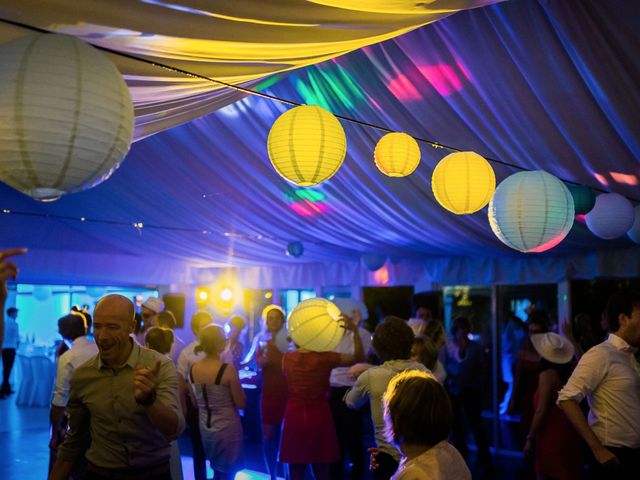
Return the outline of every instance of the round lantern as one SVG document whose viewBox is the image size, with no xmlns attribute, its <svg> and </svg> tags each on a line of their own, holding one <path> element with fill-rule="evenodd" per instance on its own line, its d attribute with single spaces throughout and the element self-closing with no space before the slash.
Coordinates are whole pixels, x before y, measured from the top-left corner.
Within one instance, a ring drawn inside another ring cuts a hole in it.
<svg viewBox="0 0 640 480">
<path fill-rule="evenodd" d="M 508 246 L 522 252 L 543 252 L 559 244 L 569 232 L 573 224 L 575 214 L 572 196 L 564 183 L 554 176 L 544 171 L 526 171 L 511 175 L 498 186 L 490 203 L 488 215 L 491 228 L 497 237 Z"/>
<path fill-rule="evenodd" d="M 49 287 L 39 285 L 35 285 L 33 289 L 32 294 L 33 297 L 37 300 L 41 302 L 46 301 L 48 300 L 51 294 L 51 291 Z"/>
<path fill-rule="evenodd" d="M 120 164 L 130 147 L 134 121 L 133 108 L 129 91 L 119 71 L 103 53 L 72 36 L 53 34 L 32 34 L 0 45 L 0 180 L 36 199 L 43 201 L 54 200 L 67 193 L 83 190 L 96 185 L 107 179 Z"/>
<path fill-rule="evenodd" d="M 282 114 L 274 123 L 269 133 L 268 140 L 268 154 L 272 164 L 278 173 L 287 180 L 299 186 L 312 186 L 320 183 L 332 177 L 341 166 L 346 154 L 346 136 L 340 123 L 333 114 L 318 106 L 298 106 Z"/>
<path fill-rule="evenodd" d="M 636 243 L 640 244 L 640 204 L 634 208 L 634 221 L 631 228 L 628 230 L 627 234 L 630 239 Z"/>
<path fill-rule="evenodd" d="M 634 209 L 630 201 L 623 196 L 615 193 L 597 195 L 595 205 L 586 216 L 586 223 L 590 231 L 595 235 L 604 239 L 615 239 L 625 234 L 632 226 L 634 222 Z"/>
<path fill-rule="evenodd" d="M 490 200 L 495 190 L 495 174 L 490 164 L 481 156 L 473 152 L 455 152 L 443 158 L 437 165 L 432 175 L 432 188 L 435 198 L 442 207 L 458 215 L 473 213 L 483 208 Z"/>
<path fill-rule="evenodd" d="M 375 271 L 381 268 L 385 263 L 387 258 L 386 255 L 377 253 L 364 253 L 362 257 L 363 262 L 369 271 Z"/>
<path fill-rule="evenodd" d="M 586 214 L 594 207 L 596 198 L 595 195 L 591 189 L 585 186 L 579 185 L 567 185 L 568 188 L 572 196 L 574 203 L 575 214 Z"/>
<path fill-rule="evenodd" d="M 340 321 L 341 312 L 335 304 L 323 298 L 312 298 L 301 302 L 293 309 L 288 320 L 288 326 L 291 338 L 299 347 L 319 352 L 333 350 L 343 337 L 344 329 Z"/>
<path fill-rule="evenodd" d="M 287 246 L 286 252 L 287 256 L 291 256 L 296 258 L 301 256 L 304 252 L 304 247 L 301 241 L 295 241 L 290 243 Z"/>
<path fill-rule="evenodd" d="M 404 133 L 395 132 L 384 135 L 377 144 L 374 153 L 374 158 L 377 168 L 384 174 L 390 177 L 404 177 L 410 175 L 417 167 L 420 161 L 421 152 L 418 145 L 414 138 Z"/>
</svg>

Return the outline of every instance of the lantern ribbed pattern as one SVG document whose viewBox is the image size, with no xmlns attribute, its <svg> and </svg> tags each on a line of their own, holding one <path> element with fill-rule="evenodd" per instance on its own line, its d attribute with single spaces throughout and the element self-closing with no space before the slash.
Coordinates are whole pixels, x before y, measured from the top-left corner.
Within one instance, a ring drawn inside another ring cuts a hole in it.
<svg viewBox="0 0 640 480">
<path fill-rule="evenodd" d="M 640 204 L 634 208 L 634 221 L 631 228 L 628 230 L 627 234 L 630 239 L 636 243 L 640 244 Z"/>
<path fill-rule="evenodd" d="M 385 135 L 380 139 L 375 148 L 374 155 L 375 164 L 382 173 L 390 177 L 404 177 L 409 175 L 416 169 L 420 162 L 421 153 L 418 145 L 414 138 L 404 133 L 394 132 Z"/>
<path fill-rule="evenodd" d="M 586 214 L 594 207 L 596 196 L 590 188 L 580 185 L 567 185 L 574 201 L 575 214 Z"/>
<path fill-rule="evenodd" d="M 458 215 L 473 213 L 483 208 L 490 200 L 495 190 L 495 174 L 490 164 L 481 156 L 473 152 L 455 152 L 443 158 L 436 167 L 432 175 L 432 188 L 435 198 L 442 207 Z"/>
<path fill-rule="evenodd" d="M 615 193 L 597 195 L 595 205 L 586 216 L 586 222 L 587 226 L 592 233 L 597 236 L 604 239 L 615 239 L 625 234 L 632 226 L 634 222 L 634 210 L 633 206 L 629 200 L 623 196 Z"/>
<path fill-rule="evenodd" d="M 133 108 L 129 91 L 120 73 L 112 62 L 101 52 L 72 36 L 53 34 L 32 34 L 0 45 L 0 180 L 38 200 L 54 200 L 67 193 L 83 190 L 96 185 L 107 179 L 120 164 L 130 147 L 134 122 Z"/>
<path fill-rule="evenodd" d="M 497 237 L 508 246 L 522 252 L 543 252 L 559 244 L 570 231 L 574 220 L 574 211 L 573 198 L 564 183 L 554 176 L 544 171 L 527 171 L 511 175 L 498 186 L 490 203 L 488 215 L 491 228 Z"/>
<path fill-rule="evenodd" d="M 323 298 L 312 298 L 301 302 L 293 309 L 288 320 L 288 326 L 291 338 L 299 347 L 319 352 L 333 350 L 343 337 L 344 329 L 340 321 L 341 312 L 335 304 Z"/>
<path fill-rule="evenodd" d="M 311 186 L 316 185 L 332 177 L 341 166 L 346 154 L 346 136 L 340 123 L 333 114 L 318 106 L 299 106 L 285 112 L 274 123 L 269 133 L 268 140 L 268 152 L 271 163 L 278 173 L 287 180 L 299 186 Z"/>
</svg>

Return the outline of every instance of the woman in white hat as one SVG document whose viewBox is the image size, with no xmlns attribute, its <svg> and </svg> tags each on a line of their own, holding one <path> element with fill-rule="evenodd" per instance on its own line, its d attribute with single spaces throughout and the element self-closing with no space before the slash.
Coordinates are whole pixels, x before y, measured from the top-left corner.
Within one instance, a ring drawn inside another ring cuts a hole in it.
<svg viewBox="0 0 640 480">
<path fill-rule="evenodd" d="M 535 468 L 538 479 L 576 480 L 580 478 L 582 473 L 581 444 L 580 437 L 562 411 L 556 404 L 558 392 L 569 378 L 573 369 L 574 347 L 566 338 L 551 332 L 530 335 L 530 339 L 537 353 L 541 356 L 538 388 L 534 396 L 534 416 L 524 448 L 525 455 L 535 455 Z"/>
</svg>

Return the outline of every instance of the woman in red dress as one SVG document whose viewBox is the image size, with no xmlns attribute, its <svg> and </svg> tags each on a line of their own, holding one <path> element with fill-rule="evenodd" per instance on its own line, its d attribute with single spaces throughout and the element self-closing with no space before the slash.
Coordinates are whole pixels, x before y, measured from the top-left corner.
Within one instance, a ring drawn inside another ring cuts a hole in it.
<svg viewBox="0 0 640 480">
<path fill-rule="evenodd" d="M 338 460 L 340 456 L 337 438 L 329 404 L 330 385 L 329 380 L 331 369 L 341 366 L 348 366 L 365 359 L 360 335 L 354 335 L 354 355 L 332 352 L 314 352 L 300 347 L 296 352 L 287 352 L 284 356 L 282 364 L 287 383 L 288 393 L 280 451 L 280 461 L 288 463 L 291 480 L 303 480 L 306 465 L 311 465 L 316 480 L 328 480 L 330 463 Z M 350 318 L 344 316 L 345 329 L 356 331 L 357 327 Z"/>
<path fill-rule="evenodd" d="M 535 412 L 524 449 L 525 455 L 535 457 L 535 470 L 538 479 L 571 480 L 578 480 L 582 474 L 581 438 L 563 412 L 556 404 L 558 393 L 570 376 L 573 368 L 574 349 L 569 340 L 551 332 L 531 335 L 531 343 L 542 358 L 539 377 L 538 388 L 534 396 Z"/>
</svg>

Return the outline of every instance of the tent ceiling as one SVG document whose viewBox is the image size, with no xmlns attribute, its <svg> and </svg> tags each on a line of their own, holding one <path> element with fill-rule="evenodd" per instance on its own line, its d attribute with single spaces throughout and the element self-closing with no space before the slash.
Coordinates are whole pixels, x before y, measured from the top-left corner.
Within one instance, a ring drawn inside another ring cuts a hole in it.
<svg viewBox="0 0 640 480">
<path fill-rule="evenodd" d="M 348 145 L 347 160 L 333 179 L 314 189 L 322 198 L 316 203 L 306 201 L 272 169 L 265 149 L 270 124 L 287 108 L 280 103 L 256 97 L 247 97 L 216 112 L 135 143 L 121 168 L 105 184 L 49 204 L 39 204 L 1 184 L 2 209 L 115 221 L 124 225 L 49 219 L 45 225 L 41 219 L 9 215 L 1 217 L 4 244 L 23 244 L 63 251 L 88 250 L 142 258 L 165 258 L 195 266 L 236 265 L 295 265 L 307 262 L 350 262 L 369 250 L 414 260 L 436 257 L 526 257 L 501 244 L 490 230 L 485 210 L 462 218 L 445 211 L 434 201 L 429 180 L 437 161 L 449 152 L 421 144 L 423 161 L 412 177 L 391 180 L 377 171 L 371 157 L 381 131 L 344 122 Z M 640 172 L 640 92 L 637 81 L 640 76 L 640 4 L 609 0 L 550 2 L 527 0 L 465 11 L 383 43 L 369 46 L 329 61 L 280 76 L 266 91 L 293 101 L 323 105 L 335 113 L 406 132 L 531 169 L 542 169 L 568 180 L 638 199 Z M 546 258 L 587 254 L 597 250 L 631 250 L 638 265 L 638 247 L 625 237 L 614 241 L 599 240 L 578 220 L 566 240 L 550 252 L 527 257 Z M 302 240 L 306 253 L 298 260 L 283 255 L 288 241 Z M 498 182 L 516 171 L 510 167 L 494 165 Z M 132 227 L 133 222 L 143 222 L 143 230 Z"/>
</svg>

